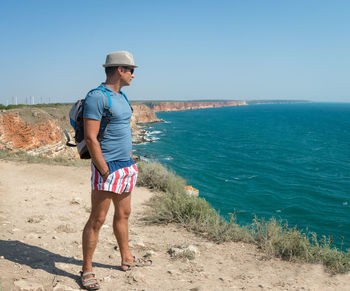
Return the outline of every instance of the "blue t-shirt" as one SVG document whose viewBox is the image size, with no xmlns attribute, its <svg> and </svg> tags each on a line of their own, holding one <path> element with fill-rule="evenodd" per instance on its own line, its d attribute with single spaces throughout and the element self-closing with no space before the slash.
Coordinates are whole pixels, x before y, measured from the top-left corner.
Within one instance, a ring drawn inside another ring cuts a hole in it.
<svg viewBox="0 0 350 291">
<path fill-rule="evenodd" d="M 122 94 L 118 94 L 104 84 L 103 82 L 101 85 L 110 95 L 112 102 L 111 110 L 112 114 L 110 121 L 107 126 L 104 136 L 100 142 L 100 144 L 104 158 L 106 162 L 113 161 L 129 161 L 132 148 L 132 143 L 130 121 L 132 113 L 130 106 Z M 101 121 L 106 101 L 105 93 L 100 90 L 93 90 L 86 95 L 83 116 L 82 117 Z"/>
</svg>

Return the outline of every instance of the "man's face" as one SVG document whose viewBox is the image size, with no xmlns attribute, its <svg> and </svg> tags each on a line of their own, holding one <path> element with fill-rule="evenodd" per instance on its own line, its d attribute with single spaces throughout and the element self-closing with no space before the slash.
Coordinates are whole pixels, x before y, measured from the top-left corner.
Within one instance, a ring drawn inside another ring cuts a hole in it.
<svg viewBox="0 0 350 291">
<path fill-rule="evenodd" d="M 120 67 L 120 69 L 121 83 L 122 86 L 129 86 L 131 82 L 134 77 L 134 68 L 128 67 Z"/>
</svg>

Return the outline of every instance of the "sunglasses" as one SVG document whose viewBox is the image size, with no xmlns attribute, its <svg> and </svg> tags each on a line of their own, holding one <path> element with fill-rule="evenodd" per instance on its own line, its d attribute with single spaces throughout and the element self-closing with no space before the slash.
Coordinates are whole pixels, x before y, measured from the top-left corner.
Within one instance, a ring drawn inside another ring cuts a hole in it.
<svg viewBox="0 0 350 291">
<path fill-rule="evenodd" d="M 131 72 L 132 75 L 134 72 L 134 68 L 129 67 L 125 66 L 123 68 Z"/>
</svg>

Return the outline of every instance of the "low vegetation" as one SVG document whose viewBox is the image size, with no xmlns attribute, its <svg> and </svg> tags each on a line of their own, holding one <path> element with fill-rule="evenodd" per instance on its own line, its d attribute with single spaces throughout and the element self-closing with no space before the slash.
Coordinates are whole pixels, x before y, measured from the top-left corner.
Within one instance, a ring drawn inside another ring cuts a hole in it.
<svg viewBox="0 0 350 291">
<path fill-rule="evenodd" d="M 39 108 L 52 107 L 56 107 L 64 105 L 64 103 L 50 103 L 48 104 L 43 103 L 39 104 L 28 105 L 24 104 L 20 104 L 14 105 L 16 104 L 12 104 L 5 106 L 7 105 L 0 104 L 0 110 L 6 110 L 17 109 L 25 107 L 34 108 Z"/>
<path fill-rule="evenodd" d="M 315 233 L 303 233 L 295 227 L 291 227 L 273 218 L 267 221 L 263 219 L 255 218 L 251 225 L 243 227 L 238 224 L 234 216 L 228 221 L 221 217 L 219 213 L 212 208 L 207 201 L 202 198 L 187 195 L 184 189 L 185 181 L 173 173 L 157 162 L 140 162 L 138 165 L 140 173 L 139 177 L 138 184 L 157 191 L 158 194 L 154 196 L 150 202 L 150 208 L 146 218 L 151 223 L 163 224 L 174 223 L 180 224 L 187 229 L 195 232 L 213 241 L 218 243 L 230 241 L 241 241 L 255 244 L 269 256 L 279 257 L 285 260 L 306 262 L 313 263 L 321 263 L 332 273 L 344 273 L 350 271 L 350 255 L 349 251 L 338 250 L 333 244 L 332 238 L 323 237 L 319 241 Z"/>
<path fill-rule="evenodd" d="M 85 166 L 90 164 L 90 160 L 70 160 L 65 157 L 60 156 L 49 158 L 51 157 L 47 157 L 40 155 L 31 155 L 29 154 L 25 151 L 20 150 L 16 151 L 12 151 L 6 149 L 0 150 L 0 160 L 22 161 L 30 163 L 37 163 L 57 165 L 74 166 Z"/>
</svg>

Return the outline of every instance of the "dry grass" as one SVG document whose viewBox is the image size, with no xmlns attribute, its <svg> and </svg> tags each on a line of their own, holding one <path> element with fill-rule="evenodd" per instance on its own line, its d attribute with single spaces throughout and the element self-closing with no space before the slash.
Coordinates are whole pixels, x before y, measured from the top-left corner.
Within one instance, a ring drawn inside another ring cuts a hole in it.
<svg viewBox="0 0 350 291">
<path fill-rule="evenodd" d="M 55 165 L 74 166 L 86 166 L 90 165 L 90 160 L 79 160 L 81 159 L 73 160 L 69 160 L 65 157 L 59 156 L 51 158 L 39 155 L 36 156 L 27 154 L 27 152 L 25 151 L 12 151 L 4 149 L 5 150 L 0 150 L 0 159 L 4 160 L 19 161 L 24 161 L 30 163 L 38 163 Z"/>
</svg>

